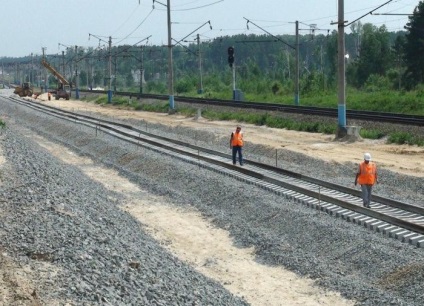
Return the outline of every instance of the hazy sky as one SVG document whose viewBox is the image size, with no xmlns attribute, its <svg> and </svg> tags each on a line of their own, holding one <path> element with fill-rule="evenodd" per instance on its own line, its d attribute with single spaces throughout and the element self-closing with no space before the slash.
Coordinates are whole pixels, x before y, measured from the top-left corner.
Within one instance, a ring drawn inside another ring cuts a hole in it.
<svg viewBox="0 0 424 306">
<path fill-rule="evenodd" d="M 150 36 L 147 44 L 166 45 L 168 41 L 166 0 L 156 1 L 153 8 L 153 0 L 0 0 L 1 10 L 0 57 L 18 57 L 42 54 L 42 47 L 46 48 L 47 55 L 60 53 L 68 46 L 96 47 L 105 43 L 111 35 L 113 45 L 132 45 Z M 331 21 L 336 21 L 338 12 L 338 0 L 300 0 L 296 1 L 278 0 L 171 0 L 172 39 L 179 41 L 188 36 L 186 40 L 193 41 L 197 33 L 203 41 L 218 37 L 242 33 L 247 34 L 266 34 L 264 30 L 276 35 L 281 34 L 295 34 L 295 20 L 301 21 L 301 33 L 307 33 L 310 24 L 316 24 L 319 29 L 337 30 L 336 25 L 331 25 Z M 388 1 L 389 0 L 345 0 L 345 20 L 351 22 Z M 408 16 L 390 15 L 369 15 L 361 19 L 362 23 L 372 23 L 377 26 L 386 25 L 389 31 L 401 31 L 408 20 Z M 419 0 L 394 0 L 374 12 L 382 14 L 410 14 L 418 4 Z M 209 20 L 212 26 L 212 31 L 207 24 L 196 30 Z M 251 21 L 247 30 L 245 17 Z"/>
</svg>

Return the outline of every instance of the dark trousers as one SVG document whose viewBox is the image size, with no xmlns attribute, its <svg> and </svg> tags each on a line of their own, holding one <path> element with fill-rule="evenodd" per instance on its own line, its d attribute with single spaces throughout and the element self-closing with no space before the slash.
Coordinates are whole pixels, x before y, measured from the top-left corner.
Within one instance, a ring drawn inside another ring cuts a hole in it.
<svg viewBox="0 0 424 306">
<path fill-rule="evenodd" d="M 243 164 L 242 147 L 240 146 L 233 146 L 232 149 L 232 154 L 233 164 L 236 164 L 236 156 L 238 152 L 239 161 L 240 165 L 244 165 Z"/>
<path fill-rule="evenodd" d="M 365 207 L 369 207 L 371 200 L 372 189 L 373 185 L 369 185 L 365 184 L 361 186 L 362 193 L 363 203 Z"/>
</svg>

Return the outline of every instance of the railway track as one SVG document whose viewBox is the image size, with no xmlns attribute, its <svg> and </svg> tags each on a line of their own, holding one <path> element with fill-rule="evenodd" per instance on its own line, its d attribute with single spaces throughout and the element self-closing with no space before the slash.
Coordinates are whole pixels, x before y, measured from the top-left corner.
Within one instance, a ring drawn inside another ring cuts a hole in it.
<svg viewBox="0 0 424 306">
<path fill-rule="evenodd" d="M 252 184 L 321 211 L 357 224 L 388 236 L 419 247 L 424 247 L 424 208 L 378 196 L 374 196 L 370 209 L 363 207 L 360 191 L 307 176 L 247 159 L 243 167 L 234 166 L 229 155 L 172 139 L 152 134 L 129 125 L 100 119 L 59 109 L 27 100 L 9 97 L 9 101 L 58 118 L 93 128 L 98 133 L 106 133 L 122 140 L 163 154 L 167 154 L 185 161 L 235 178 L 248 184 Z"/>
<path fill-rule="evenodd" d="M 337 108 L 326 108 L 303 106 L 298 106 L 282 104 L 257 102 L 248 102 L 228 100 L 209 99 L 185 97 L 178 96 L 173 98 L 177 102 L 182 102 L 190 104 L 196 104 L 213 106 L 234 107 L 245 109 L 253 109 L 271 111 L 278 111 L 292 113 L 331 117 L 338 118 L 338 112 Z M 378 122 L 383 122 L 400 124 L 418 126 L 424 126 L 424 116 L 399 114 L 383 112 L 368 111 L 346 110 L 346 116 L 350 119 L 354 119 Z M 169 96 L 163 95 L 145 94 L 141 94 L 129 92 L 116 92 L 113 94 L 120 96 L 124 96 L 146 98 L 161 100 L 165 101 L 169 99 Z M 81 90 L 79 92 L 107 94 L 107 91 L 97 91 Z"/>
</svg>

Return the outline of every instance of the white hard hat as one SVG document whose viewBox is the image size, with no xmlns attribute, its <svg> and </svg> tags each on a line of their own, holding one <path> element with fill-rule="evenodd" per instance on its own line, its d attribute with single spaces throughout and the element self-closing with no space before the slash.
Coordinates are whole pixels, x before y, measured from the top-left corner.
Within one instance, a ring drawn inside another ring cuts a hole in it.
<svg viewBox="0 0 424 306">
<path fill-rule="evenodd" d="M 371 154 L 369 153 L 365 153 L 364 156 L 364 160 L 367 161 L 371 161 Z"/>
</svg>

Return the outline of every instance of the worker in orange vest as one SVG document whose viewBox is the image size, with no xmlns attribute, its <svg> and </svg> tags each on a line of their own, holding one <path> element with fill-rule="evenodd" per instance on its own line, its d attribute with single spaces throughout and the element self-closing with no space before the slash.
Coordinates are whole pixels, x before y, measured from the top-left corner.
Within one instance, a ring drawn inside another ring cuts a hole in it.
<svg viewBox="0 0 424 306">
<path fill-rule="evenodd" d="M 236 131 L 231 134 L 230 143 L 230 147 L 232 150 L 232 155 L 233 165 L 236 165 L 236 158 L 237 154 L 238 154 L 240 166 L 244 165 L 243 164 L 242 149 L 244 143 L 243 142 L 243 134 L 241 131 L 241 126 L 236 126 Z"/>
<path fill-rule="evenodd" d="M 377 179 L 377 168 L 375 163 L 371 161 L 371 153 L 364 153 L 364 161 L 359 164 L 359 168 L 355 180 L 355 187 L 358 183 L 361 185 L 363 204 L 364 207 L 370 208 L 371 194 L 373 185 L 378 182 Z"/>
</svg>

